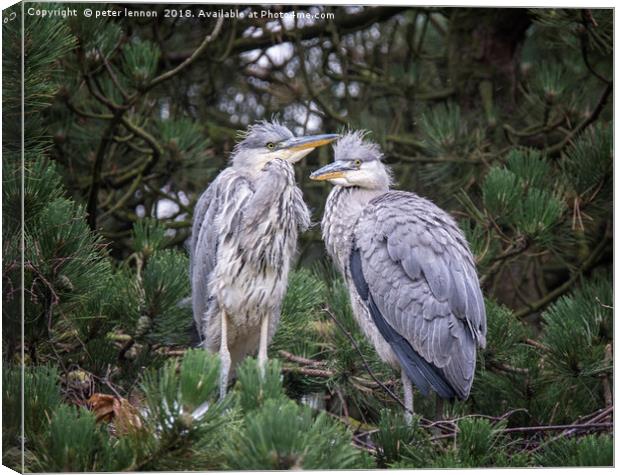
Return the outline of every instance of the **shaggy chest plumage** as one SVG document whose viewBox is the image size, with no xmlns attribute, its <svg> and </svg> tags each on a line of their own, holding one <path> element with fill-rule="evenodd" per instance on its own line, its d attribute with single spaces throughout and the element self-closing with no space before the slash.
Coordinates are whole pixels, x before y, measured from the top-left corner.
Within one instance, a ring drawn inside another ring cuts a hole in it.
<svg viewBox="0 0 620 475">
<path fill-rule="evenodd" d="M 251 209 L 239 210 L 242 215 L 238 228 L 223 238 L 218 247 L 218 262 L 213 277 L 213 293 L 220 303 L 233 318 L 245 319 L 244 323 L 259 322 L 258 318 L 266 312 L 273 313 L 277 311 L 284 296 L 291 260 L 295 253 L 299 224 L 307 219 L 308 211 L 301 197 L 301 192 L 295 185 L 292 167 L 283 162 L 278 166 L 270 166 L 271 172 L 260 177 L 251 196 L 253 201 L 260 200 Z M 224 212 L 220 218 L 226 219 Z M 270 190 L 263 190 L 267 186 Z"/>
<path fill-rule="evenodd" d="M 257 330 L 264 315 L 270 315 L 270 338 L 275 331 L 279 318 L 279 308 L 285 293 L 291 261 L 295 254 L 298 233 L 309 226 L 310 218 L 300 190 L 295 184 L 293 167 L 288 163 L 277 159 L 268 163 L 256 176 L 241 175 L 233 169 L 226 170 L 215 180 L 205 194 L 204 224 L 195 227 L 193 232 L 197 235 L 196 248 L 210 251 L 196 256 L 192 264 L 194 308 L 198 326 L 209 349 L 216 351 L 220 341 L 220 321 L 214 316 L 224 311 L 231 322 L 228 338 L 233 360 L 256 348 Z"/>
<path fill-rule="evenodd" d="M 330 193 L 326 202 L 322 225 L 322 236 L 328 253 L 336 264 L 341 273 L 345 276 L 352 243 L 352 236 L 355 225 L 360 215 L 369 201 L 381 192 L 364 190 L 356 187 L 346 187 L 336 186 Z"/>
</svg>

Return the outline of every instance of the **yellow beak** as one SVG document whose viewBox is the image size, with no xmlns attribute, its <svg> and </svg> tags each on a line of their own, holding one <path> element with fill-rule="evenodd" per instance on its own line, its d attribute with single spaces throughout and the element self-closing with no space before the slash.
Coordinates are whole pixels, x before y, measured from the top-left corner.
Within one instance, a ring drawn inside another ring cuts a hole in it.
<svg viewBox="0 0 620 475">
<path fill-rule="evenodd" d="M 339 134 L 321 134 L 319 135 L 301 137 L 296 137 L 285 141 L 279 144 L 278 149 L 285 149 L 294 151 L 298 151 L 312 148 L 316 148 L 330 143 L 339 138 Z"/>
<path fill-rule="evenodd" d="M 352 167 L 349 163 L 342 161 L 337 161 L 329 164 L 315 171 L 310 175 L 310 179 L 316 181 L 323 181 L 333 179 L 342 178 L 347 171 L 355 170 L 356 168 Z"/>
</svg>

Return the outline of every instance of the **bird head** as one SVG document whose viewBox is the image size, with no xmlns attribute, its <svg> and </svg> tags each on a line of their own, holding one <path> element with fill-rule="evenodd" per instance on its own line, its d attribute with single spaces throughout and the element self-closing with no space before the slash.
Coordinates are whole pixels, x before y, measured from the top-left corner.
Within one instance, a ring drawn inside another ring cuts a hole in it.
<svg viewBox="0 0 620 475">
<path fill-rule="evenodd" d="M 334 145 L 334 161 L 311 174 L 310 179 L 317 181 L 329 180 L 332 184 L 348 187 L 355 186 L 368 189 L 379 190 L 388 189 L 391 183 L 391 177 L 389 169 L 382 162 L 383 154 L 377 144 L 365 138 L 367 133 L 363 131 L 354 131 L 343 135 Z"/>
<path fill-rule="evenodd" d="M 326 134 L 295 137 L 289 129 L 277 122 L 262 121 L 248 127 L 247 131 L 243 133 L 241 141 L 235 145 L 231 159 L 234 165 L 249 171 L 260 171 L 270 160 L 280 159 L 293 164 L 299 161 L 317 147 L 330 143 L 338 138 L 338 134 Z"/>
</svg>

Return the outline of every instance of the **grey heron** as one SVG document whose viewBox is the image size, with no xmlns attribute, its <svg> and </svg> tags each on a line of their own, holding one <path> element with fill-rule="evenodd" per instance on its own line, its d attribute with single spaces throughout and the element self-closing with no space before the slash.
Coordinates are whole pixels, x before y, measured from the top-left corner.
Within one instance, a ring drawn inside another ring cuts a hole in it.
<svg viewBox="0 0 620 475">
<path fill-rule="evenodd" d="M 434 203 L 411 192 L 391 191 L 391 172 L 382 161 L 383 155 L 378 145 L 366 139 L 364 131 L 347 133 L 334 144 L 334 161 L 309 175 L 312 180 L 328 180 L 335 185 L 328 197 L 322 222 L 322 232 L 327 251 L 343 276 L 348 287 L 354 315 L 363 332 L 373 344 L 381 359 L 401 371 L 407 419 L 411 420 L 413 409 L 412 383 L 426 396 L 431 389 L 443 399 L 467 399 L 473 381 L 476 362 L 476 348 L 486 345 L 486 314 L 474 260 L 466 240 L 454 220 Z"/>
<path fill-rule="evenodd" d="M 289 129 L 278 123 L 262 121 L 249 127 L 232 151 L 230 165 L 217 176 L 198 200 L 194 212 L 190 244 L 190 271 L 194 320 L 204 348 L 220 355 L 220 397 L 225 395 L 231 369 L 247 355 L 258 350 L 259 367 L 263 370 L 267 359 L 267 346 L 274 334 L 280 317 L 280 306 L 285 293 L 290 264 L 296 250 L 298 232 L 307 229 L 310 223 L 310 216 L 301 191 L 296 185 L 293 165 L 317 147 L 329 143 L 337 138 L 337 134 L 329 134 L 295 137 Z"/>
</svg>

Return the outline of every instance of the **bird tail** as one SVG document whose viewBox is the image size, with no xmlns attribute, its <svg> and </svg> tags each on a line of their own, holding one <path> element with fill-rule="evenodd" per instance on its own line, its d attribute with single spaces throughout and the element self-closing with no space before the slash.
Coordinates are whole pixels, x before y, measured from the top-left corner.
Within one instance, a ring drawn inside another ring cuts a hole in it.
<svg viewBox="0 0 620 475">
<path fill-rule="evenodd" d="M 385 321 L 370 294 L 369 305 L 370 312 L 382 335 L 390 345 L 397 357 L 401 366 L 408 377 L 424 396 L 428 396 L 430 389 L 434 390 L 442 399 L 454 400 L 457 395 L 453 387 L 449 384 L 441 373 L 440 369 L 435 367 L 418 354 L 406 339 L 399 334 Z"/>
</svg>

